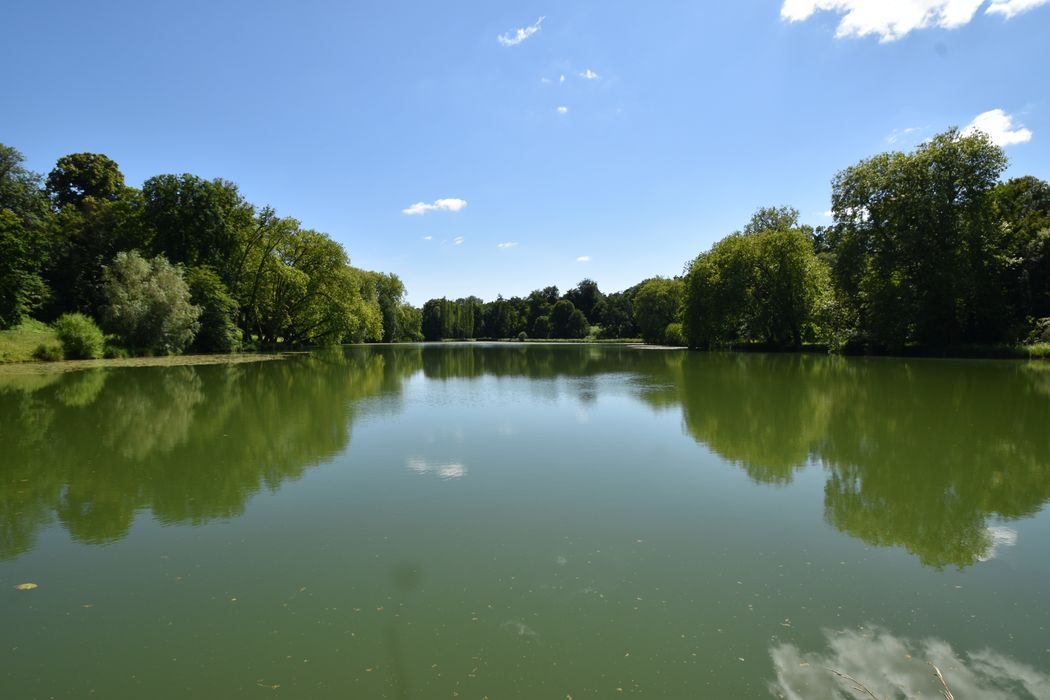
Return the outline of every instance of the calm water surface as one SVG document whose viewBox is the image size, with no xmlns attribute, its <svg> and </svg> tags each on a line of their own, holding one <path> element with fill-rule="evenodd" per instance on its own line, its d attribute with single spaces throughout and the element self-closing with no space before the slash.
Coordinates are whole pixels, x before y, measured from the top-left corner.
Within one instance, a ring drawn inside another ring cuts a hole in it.
<svg viewBox="0 0 1050 700">
<path fill-rule="evenodd" d="M 105 369 L 46 376 L 0 376 L 0 695 L 4 698 L 617 698 L 852 698 L 828 667 L 857 678 L 880 697 L 940 697 L 928 661 L 942 668 L 957 698 L 1050 698 L 1050 403 L 1050 368 L 1046 364 L 705 354 L 589 346 L 358 347 L 250 365 Z"/>
</svg>

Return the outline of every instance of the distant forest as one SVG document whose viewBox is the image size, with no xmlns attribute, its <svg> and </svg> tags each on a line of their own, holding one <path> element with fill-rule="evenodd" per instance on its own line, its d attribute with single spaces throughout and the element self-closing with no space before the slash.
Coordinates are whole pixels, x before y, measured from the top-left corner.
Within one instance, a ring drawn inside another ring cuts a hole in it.
<svg viewBox="0 0 1050 700">
<path fill-rule="evenodd" d="M 911 152 L 885 152 L 841 170 L 832 180 L 832 225 L 813 228 L 799 223 L 799 212 L 789 207 L 762 208 L 743 226 L 688 262 L 678 278 L 651 277 L 626 290 L 606 294 L 589 278 L 563 293 L 553 285 L 520 297 L 431 299 L 418 309 L 405 302 L 405 287 L 397 275 L 354 268 L 341 244 L 291 218 L 247 202 L 234 183 L 186 174 L 153 176 L 139 189 L 127 186 L 117 164 L 104 154 L 80 153 L 61 157 L 46 178 L 24 168 L 19 151 L 0 144 L 0 330 L 15 327 L 29 317 L 56 324 L 65 356 L 228 352 L 244 348 L 309 346 L 341 343 L 465 339 L 626 339 L 703 348 L 749 345 L 789 350 L 816 343 L 835 351 L 898 352 L 909 347 L 1050 343 L 1050 184 L 1031 176 L 1000 181 L 1008 162 L 1003 151 L 981 133 L 965 134 L 953 129 L 927 140 Z"/>
</svg>

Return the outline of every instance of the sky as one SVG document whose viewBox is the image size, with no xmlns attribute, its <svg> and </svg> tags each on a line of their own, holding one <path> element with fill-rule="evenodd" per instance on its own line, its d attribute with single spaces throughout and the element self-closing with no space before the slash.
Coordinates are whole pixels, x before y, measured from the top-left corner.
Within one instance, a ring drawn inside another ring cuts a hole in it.
<svg viewBox="0 0 1050 700">
<path fill-rule="evenodd" d="M 794 0 L 617 2 L 451 0 L 447 2 L 222 0 L 166 2 L 10 0 L 5 1 L 0 141 L 25 153 L 27 167 L 46 174 L 62 154 L 100 152 L 117 161 L 131 186 L 164 172 L 233 180 L 252 204 L 269 206 L 341 241 L 355 266 L 399 274 L 416 306 L 433 297 L 520 295 L 553 284 L 564 290 L 589 277 L 610 293 L 655 275 L 672 276 L 718 239 L 742 227 L 758 207 L 791 205 L 809 225 L 829 224 L 830 180 L 840 170 L 884 150 L 909 150 L 948 128 L 978 126 L 1004 147 L 1011 163 L 1005 176 L 1050 175 L 1050 0 Z"/>
</svg>

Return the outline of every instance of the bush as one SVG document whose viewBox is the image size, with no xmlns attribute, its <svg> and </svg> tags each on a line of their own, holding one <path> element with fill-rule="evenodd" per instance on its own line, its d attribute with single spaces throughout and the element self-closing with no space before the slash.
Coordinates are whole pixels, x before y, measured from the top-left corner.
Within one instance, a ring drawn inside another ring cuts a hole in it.
<svg viewBox="0 0 1050 700">
<path fill-rule="evenodd" d="M 104 347 L 103 352 L 103 357 L 107 359 L 121 359 L 128 358 L 129 354 L 127 350 L 117 345 L 107 342 Z"/>
<path fill-rule="evenodd" d="M 104 343 L 103 333 L 91 318 L 81 313 L 68 313 L 59 317 L 55 322 L 54 327 L 66 359 L 93 359 L 101 357 Z"/>
<path fill-rule="evenodd" d="M 32 357 L 39 360 L 51 362 L 63 360 L 63 351 L 61 346 L 55 345 L 41 344 L 35 348 L 32 353 Z"/>
<path fill-rule="evenodd" d="M 527 340 L 528 336 L 526 332 L 522 331 L 518 334 L 517 338 L 519 342 L 523 342 Z"/>
<path fill-rule="evenodd" d="M 1046 343 L 1050 342 L 1050 317 L 1043 317 L 1035 320 L 1032 325 L 1032 329 L 1025 342 L 1029 344 Z"/>
<path fill-rule="evenodd" d="M 682 323 L 674 322 L 667 325 L 664 334 L 664 342 L 668 345 L 679 346 L 683 346 L 687 345 L 683 330 Z"/>
</svg>

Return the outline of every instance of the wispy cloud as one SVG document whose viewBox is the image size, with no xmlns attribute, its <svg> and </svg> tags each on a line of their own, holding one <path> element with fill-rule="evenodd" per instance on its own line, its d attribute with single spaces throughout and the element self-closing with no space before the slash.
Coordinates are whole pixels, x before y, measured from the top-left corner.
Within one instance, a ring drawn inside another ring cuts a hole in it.
<svg viewBox="0 0 1050 700">
<path fill-rule="evenodd" d="M 589 263 L 591 260 L 591 256 L 587 255 L 583 255 L 576 258 L 576 261 L 582 263 Z"/>
<path fill-rule="evenodd" d="M 555 108 L 558 113 L 563 115 L 568 113 L 569 109 L 567 106 L 559 106 Z"/>
<path fill-rule="evenodd" d="M 578 74 L 582 78 L 589 80 L 597 80 L 601 77 L 596 73 L 589 68 L 583 72 Z"/>
<path fill-rule="evenodd" d="M 792 22 L 805 21 L 818 12 L 825 11 L 842 15 L 835 36 L 840 38 L 878 35 L 880 43 L 888 43 L 902 38 L 912 31 L 932 27 L 954 29 L 968 24 L 986 0 L 784 0 L 780 14 L 782 19 Z M 1050 0 L 992 0 L 986 13 L 1003 15 L 1006 19 L 1049 2 Z"/>
<path fill-rule="evenodd" d="M 1017 15 L 1048 3 L 1050 0 L 992 0 L 985 12 L 988 14 L 999 14 L 1004 16 L 1004 18 L 1009 19 Z"/>
<path fill-rule="evenodd" d="M 501 45 L 506 47 L 515 46 L 520 44 L 538 32 L 545 17 L 541 16 L 535 24 L 513 30 L 510 32 L 499 35 L 497 39 Z"/>
<path fill-rule="evenodd" d="M 895 144 L 903 138 L 908 136 L 923 129 L 923 127 L 907 127 L 905 128 L 895 128 L 885 139 L 887 144 Z"/>
<path fill-rule="evenodd" d="M 434 237 L 430 236 L 432 235 L 422 236 L 422 240 L 427 241 L 433 240 L 431 239 Z"/>
<path fill-rule="evenodd" d="M 402 210 L 402 213 L 406 215 L 422 215 L 429 211 L 435 211 L 439 210 L 446 211 L 457 212 L 468 206 L 465 200 L 457 198 L 444 198 L 436 200 L 432 203 L 417 202 Z"/>
<path fill-rule="evenodd" d="M 1015 128 L 1013 116 L 1007 114 L 1001 109 L 993 109 L 978 115 L 962 132 L 966 135 L 979 131 L 988 135 L 992 142 L 999 146 L 1005 146 L 1023 143 L 1030 141 L 1033 135 L 1029 129 L 1019 126 Z"/>
<path fill-rule="evenodd" d="M 561 74 L 559 77 L 559 84 L 563 84 L 564 83 L 566 79 L 564 74 Z"/>
<path fill-rule="evenodd" d="M 502 242 L 497 244 L 497 248 L 504 249 L 509 249 L 514 247 L 518 245 L 518 242 Z"/>
<path fill-rule="evenodd" d="M 452 243 L 453 245 L 458 246 L 463 244 L 465 240 L 463 236 L 457 236 L 452 239 Z"/>
</svg>

